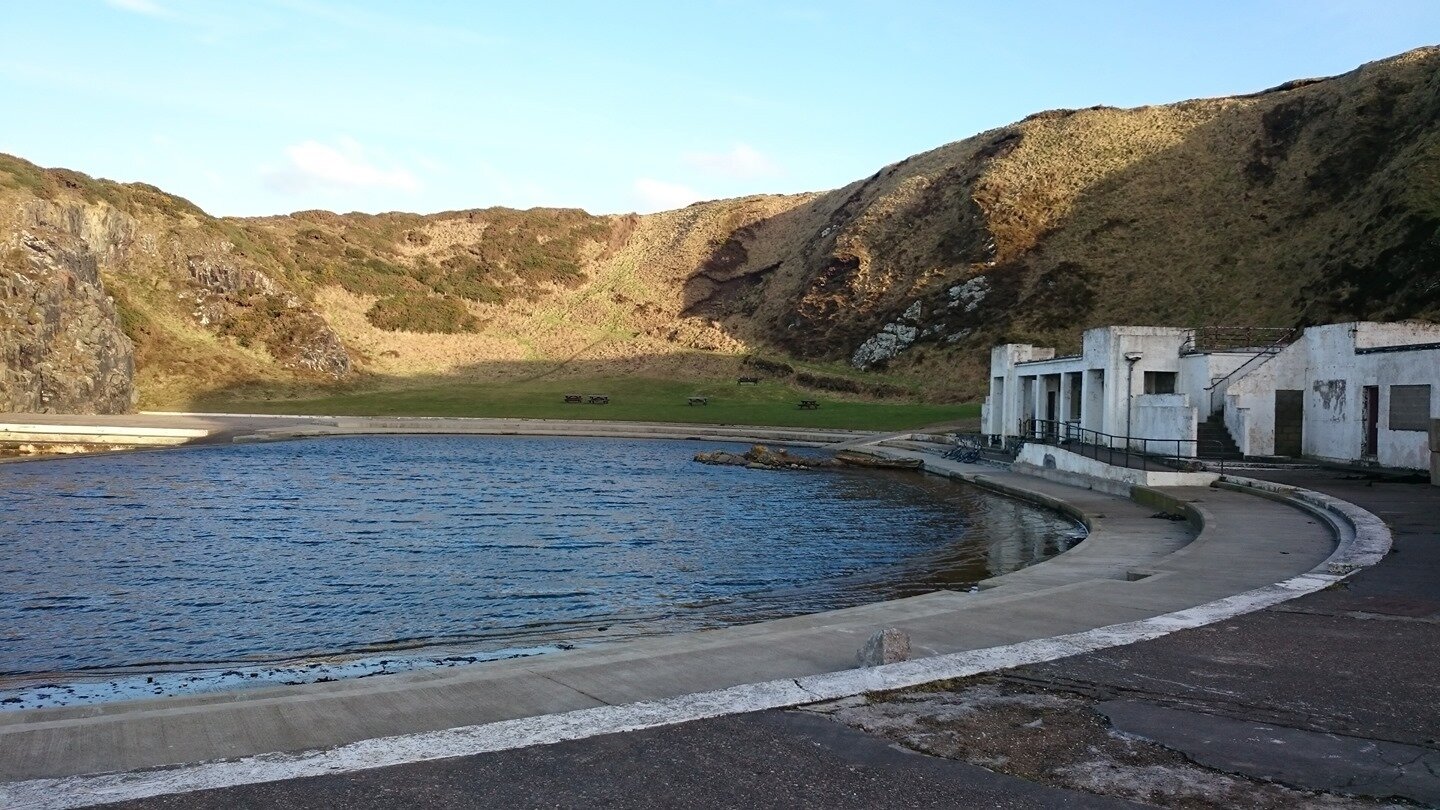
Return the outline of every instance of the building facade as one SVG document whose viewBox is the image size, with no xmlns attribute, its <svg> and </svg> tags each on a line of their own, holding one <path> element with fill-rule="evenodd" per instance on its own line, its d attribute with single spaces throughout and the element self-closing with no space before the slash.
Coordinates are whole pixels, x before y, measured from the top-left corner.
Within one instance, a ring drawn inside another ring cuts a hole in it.
<svg viewBox="0 0 1440 810">
<path fill-rule="evenodd" d="M 1388 323 L 1360 322 L 1311 327 L 1304 330 L 1202 329 L 1110 326 L 1085 331 L 1080 355 L 1057 357 L 1054 349 L 1010 343 L 992 348 L 990 391 L 982 412 L 982 431 L 995 436 L 1021 436 L 1041 430 L 1077 440 L 1188 456 L 1207 455 L 1207 445 L 1199 440 L 1203 423 L 1228 432 L 1240 454 L 1250 457 L 1282 456 L 1428 470 L 1437 462 L 1429 433 L 1432 420 L 1440 419 L 1440 325 L 1416 322 Z"/>
</svg>

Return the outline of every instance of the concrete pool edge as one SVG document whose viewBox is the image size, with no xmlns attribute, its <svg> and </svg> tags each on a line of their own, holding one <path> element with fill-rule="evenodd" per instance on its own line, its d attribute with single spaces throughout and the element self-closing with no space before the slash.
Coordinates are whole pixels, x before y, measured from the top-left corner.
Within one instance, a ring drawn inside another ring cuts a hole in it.
<svg viewBox="0 0 1440 810">
<path fill-rule="evenodd" d="M 735 713 L 792 706 L 870 691 L 898 688 L 1048 660 L 1153 638 L 1182 629 L 1205 625 L 1285 601 L 1330 585 L 1382 557 L 1388 545 L 1389 530 L 1370 513 L 1327 496 L 1230 477 L 1229 483 L 1268 490 L 1271 496 L 1305 496 L 1327 519 L 1339 542 L 1325 561 L 1300 575 L 1191 608 L 1079 632 L 942 655 L 870 669 L 852 669 L 745 684 L 655 700 L 646 700 L 393 736 L 380 736 L 299 754 L 259 754 L 225 762 L 164 766 L 157 770 L 29 780 L 0 785 L 0 800 L 17 806 L 66 807 L 170 793 L 471 754 L 677 723 Z M 972 467 L 970 473 L 949 475 L 984 487 L 985 469 Z"/>
</svg>

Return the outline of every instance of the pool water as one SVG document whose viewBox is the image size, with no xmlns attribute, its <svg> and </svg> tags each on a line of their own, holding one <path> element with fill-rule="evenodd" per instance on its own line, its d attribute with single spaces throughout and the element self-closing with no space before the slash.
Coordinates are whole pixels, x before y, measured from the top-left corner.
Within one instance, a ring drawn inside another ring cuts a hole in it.
<svg viewBox="0 0 1440 810">
<path fill-rule="evenodd" d="M 721 444 L 683 441 L 449 436 L 368 436 L 90 457 L 0 466 L 0 676 L 138 672 L 322 661 L 393 659 L 424 655 L 475 660 L 627 637 L 724 626 L 838 608 L 970 584 L 1044 559 L 1079 539 L 1081 527 L 1064 517 L 975 488 L 916 473 L 879 471 L 776 472 L 701 465 L 690 459 Z"/>
</svg>

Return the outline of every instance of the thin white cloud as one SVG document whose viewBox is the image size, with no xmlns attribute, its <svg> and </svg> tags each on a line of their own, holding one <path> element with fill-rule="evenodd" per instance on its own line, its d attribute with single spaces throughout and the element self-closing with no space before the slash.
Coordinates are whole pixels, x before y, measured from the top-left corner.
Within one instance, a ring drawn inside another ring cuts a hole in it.
<svg viewBox="0 0 1440 810">
<path fill-rule="evenodd" d="M 701 199 L 701 195 L 688 186 L 647 178 L 641 178 L 634 181 L 633 188 L 643 206 L 643 212 L 674 209 L 683 207 Z"/>
<path fill-rule="evenodd" d="M 683 160 L 691 166 L 714 174 L 732 178 L 749 179 L 774 176 L 783 173 L 778 164 L 748 144 L 738 143 L 729 149 L 721 152 L 696 152 L 685 155 Z"/>
<path fill-rule="evenodd" d="M 169 11 L 153 0 L 104 0 L 105 4 L 113 8 L 127 12 L 157 17 L 168 16 Z"/>
<path fill-rule="evenodd" d="M 387 189 L 418 192 L 422 184 L 411 170 L 396 166 L 382 166 L 375 162 L 357 141 L 343 137 L 334 147 L 311 139 L 285 148 L 287 162 L 284 166 L 261 171 L 268 186 L 285 194 L 317 189 L 340 190 Z"/>
<path fill-rule="evenodd" d="M 354 30 L 429 43 L 450 42 L 487 46 L 496 44 L 499 39 L 456 24 L 441 14 L 438 22 L 426 21 L 426 9 L 418 6 L 398 15 L 365 10 L 352 3 L 333 3 L 326 0 L 268 0 L 274 7 Z"/>
</svg>

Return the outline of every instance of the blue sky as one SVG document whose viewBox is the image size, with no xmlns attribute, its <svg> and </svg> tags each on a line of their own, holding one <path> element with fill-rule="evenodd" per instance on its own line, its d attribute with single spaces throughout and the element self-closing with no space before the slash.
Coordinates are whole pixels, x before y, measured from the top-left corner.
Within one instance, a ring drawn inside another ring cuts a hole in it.
<svg viewBox="0 0 1440 810">
<path fill-rule="evenodd" d="M 491 206 L 566 205 L 603 213 L 676 207 L 698 199 L 834 188 L 915 153 L 1048 109 L 1100 105 L 1130 106 L 1255 91 L 1294 78 L 1335 74 L 1420 45 L 1440 43 L 1440 2 L 1413 0 L 1250 2 L 917 2 L 696 0 L 583 2 L 342 2 L 335 0 L 33 0 L 5 4 L 6 46 L 0 53 L 0 149 L 46 166 L 62 166 L 117 180 L 150 182 L 221 215 L 258 215 L 306 209 L 431 211 Z"/>
</svg>

